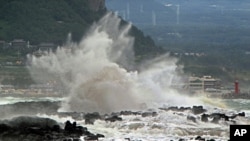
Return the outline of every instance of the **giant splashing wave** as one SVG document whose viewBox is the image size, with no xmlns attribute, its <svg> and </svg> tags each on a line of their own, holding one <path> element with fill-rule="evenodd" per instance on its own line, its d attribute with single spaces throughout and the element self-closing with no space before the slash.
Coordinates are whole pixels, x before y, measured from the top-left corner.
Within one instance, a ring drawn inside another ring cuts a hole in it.
<svg viewBox="0 0 250 141">
<path fill-rule="evenodd" d="M 139 67 L 135 67 L 133 47 L 134 38 L 128 35 L 128 33 L 131 27 L 131 24 L 121 26 L 121 20 L 115 15 L 109 13 L 98 22 L 91 27 L 80 43 L 74 43 L 68 40 L 64 46 L 57 49 L 56 52 L 49 52 L 45 55 L 40 57 L 29 56 L 31 63 L 29 69 L 34 79 L 40 81 L 43 79 L 54 79 L 63 84 L 63 86 L 67 91 L 67 100 L 62 103 L 61 111 L 92 112 L 110 112 L 124 110 L 133 110 L 143 108 L 146 106 L 152 106 L 156 103 L 179 104 L 195 104 L 193 100 L 187 99 L 183 96 L 179 96 L 175 90 L 170 88 L 173 79 L 179 79 L 179 78 L 176 72 L 177 67 L 176 63 L 178 59 L 170 58 L 167 54 L 146 62 Z"/>
</svg>

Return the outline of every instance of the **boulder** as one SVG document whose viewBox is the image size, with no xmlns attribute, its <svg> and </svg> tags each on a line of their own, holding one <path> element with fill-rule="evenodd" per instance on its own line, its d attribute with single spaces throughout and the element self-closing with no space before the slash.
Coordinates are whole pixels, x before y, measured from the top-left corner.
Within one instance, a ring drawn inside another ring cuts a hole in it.
<svg viewBox="0 0 250 141">
<path fill-rule="evenodd" d="M 201 121 L 206 122 L 208 122 L 208 119 L 209 115 L 207 114 L 202 114 L 201 117 Z"/>
<path fill-rule="evenodd" d="M 88 113 L 84 116 L 85 122 L 85 124 L 94 124 L 95 120 L 100 119 L 102 118 L 100 114 L 97 112 L 93 112 L 95 113 Z"/>
<path fill-rule="evenodd" d="M 4 123 L 0 124 L 0 134 L 6 132 L 10 130 L 12 128 L 10 126 Z"/>
<path fill-rule="evenodd" d="M 157 116 L 157 112 L 144 112 L 140 115 L 143 117 L 150 117 L 148 116 L 152 117 Z"/>
<path fill-rule="evenodd" d="M 193 106 L 192 109 L 193 114 L 197 114 L 195 115 L 200 114 L 206 112 L 206 110 L 202 108 L 204 107 L 202 106 Z"/>
<path fill-rule="evenodd" d="M 245 112 L 240 112 L 242 113 L 238 113 L 238 117 L 239 116 L 245 117 Z"/>
<path fill-rule="evenodd" d="M 87 127 L 78 126 L 76 122 L 65 121 L 65 125 L 63 129 L 62 129 L 57 122 L 53 120 L 48 118 L 32 117 L 20 116 L 22 117 L 17 117 L 10 120 L 8 120 L 0 121 L 0 140 L 8 140 L 15 141 L 24 140 L 31 141 L 35 140 L 40 141 L 40 140 L 45 141 L 59 140 L 64 141 L 80 141 L 80 137 L 82 136 L 86 136 L 86 138 L 91 139 L 97 138 L 102 138 L 105 136 L 101 134 L 98 134 L 95 135 L 88 131 Z"/>
<path fill-rule="evenodd" d="M 141 113 L 140 112 L 126 111 L 121 111 L 119 115 L 141 115 Z"/>
<path fill-rule="evenodd" d="M 189 120 L 195 122 L 196 122 L 196 118 L 193 116 L 187 116 L 187 120 Z"/>
<path fill-rule="evenodd" d="M 205 141 L 205 138 L 200 137 L 202 136 L 198 136 L 194 139 L 200 141 Z"/>
<path fill-rule="evenodd" d="M 90 135 L 89 135 L 85 137 L 84 138 L 85 141 L 90 141 L 99 140 L 99 138 L 104 138 L 105 136 L 101 134 L 95 134 L 97 135 L 92 134 Z"/>
<path fill-rule="evenodd" d="M 113 116 L 105 118 L 105 121 L 115 122 L 116 121 L 122 121 L 122 118 L 116 115 L 113 115 Z"/>
</svg>

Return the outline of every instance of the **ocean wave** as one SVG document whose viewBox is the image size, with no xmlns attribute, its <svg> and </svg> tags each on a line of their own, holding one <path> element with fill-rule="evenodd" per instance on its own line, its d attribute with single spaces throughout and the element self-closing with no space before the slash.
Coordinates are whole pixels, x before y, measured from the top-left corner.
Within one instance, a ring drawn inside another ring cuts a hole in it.
<svg viewBox="0 0 250 141">
<path fill-rule="evenodd" d="M 54 102 L 61 101 L 65 98 L 59 97 L 44 97 L 40 96 L 42 97 L 32 96 L 2 96 L 0 100 L 0 105 L 9 105 L 21 102 L 36 102 L 47 101 Z"/>
<path fill-rule="evenodd" d="M 0 118 L 8 118 L 19 115 L 35 115 L 39 113 L 51 114 L 55 114 L 59 108 L 61 103 L 61 101 L 42 100 L 41 99 L 37 101 L 33 100 L 28 100 L 30 101 L 24 100 L 6 103 L 5 105 L 0 105 Z M 17 100 L 16 98 L 15 100 Z"/>
</svg>

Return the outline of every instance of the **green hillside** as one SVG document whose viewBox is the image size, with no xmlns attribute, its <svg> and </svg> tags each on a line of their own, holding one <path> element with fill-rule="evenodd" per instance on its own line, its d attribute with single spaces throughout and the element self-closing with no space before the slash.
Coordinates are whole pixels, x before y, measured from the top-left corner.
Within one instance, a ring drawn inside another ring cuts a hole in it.
<svg viewBox="0 0 250 141">
<path fill-rule="evenodd" d="M 0 2 L 0 40 L 8 41 L 12 41 L 14 39 L 23 39 L 30 42 L 32 44 L 38 44 L 42 42 L 52 42 L 59 45 L 64 42 L 68 33 L 71 32 L 74 41 L 79 41 L 82 37 L 85 32 L 90 26 L 93 22 L 99 20 L 107 11 L 105 6 L 98 9 L 93 9 L 93 5 L 94 5 L 103 0 L 35 0 L 5 0 Z M 152 39 L 148 37 L 144 37 L 143 33 L 135 27 L 133 27 L 131 33 L 135 38 L 136 55 L 141 55 L 154 53 L 160 51 L 160 48 L 156 47 Z M 98 5 L 95 6 L 98 8 Z"/>
<path fill-rule="evenodd" d="M 68 33 L 72 33 L 72 41 L 78 42 L 93 23 L 97 21 L 107 13 L 104 0 L 0 0 L 0 83 L 3 84 L 12 84 L 19 87 L 26 87 L 33 82 L 25 66 L 26 59 L 26 55 L 35 51 L 39 48 L 37 46 L 41 43 L 54 43 L 56 46 L 65 43 Z M 144 35 L 142 31 L 133 26 L 130 31 L 130 35 L 134 36 L 135 40 L 134 44 L 134 48 L 137 61 L 162 52 L 161 48 L 156 46 L 153 40 L 149 37 Z M 31 45 L 35 45 L 31 48 L 18 48 L 6 47 L 1 43 L 5 42 L 7 44 L 15 39 L 22 39 L 29 42 Z M 122 21 L 122 24 L 126 24 L 126 21 Z M 22 64 L 17 64 L 18 62 L 22 62 Z"/>
</svg>

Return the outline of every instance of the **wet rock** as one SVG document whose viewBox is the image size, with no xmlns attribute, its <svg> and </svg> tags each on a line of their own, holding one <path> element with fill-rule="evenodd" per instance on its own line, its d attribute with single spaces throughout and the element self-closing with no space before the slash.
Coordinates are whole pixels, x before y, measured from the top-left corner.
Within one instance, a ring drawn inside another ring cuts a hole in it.
<svg viewBox="0 0 250 141">
<path fill-rule="evenodd" d="M 119 115 L 141 115 L 141 113 L 140 112 L 126 111 L 121 111 Z"/>
<path fill-rule="evenodd" d="M 94 124 L 95 120 L 103 118 L 101 116 L 98 112 L 93 112 L 95 113 L 89 113 L 84 116 L 85 122 L 85 124 Z"/>
<path fill-rule="evenodd" d="M 4 123 L 3 123 L 1 124 L 0 125 L 0 134 L 10 130 L 12 128 L 10 126 Z"/>
<path fill-rule="evenodd" d="M 229 119 L 230 117 L 222 113 L 213 113 L 209 116 L 214 119 L 211 121 L 214 123 L 218 123 L 220 119 L 224 119 L 225 121 L 229 121 Z"/>
<path fill-rule="evenodd" d="M 179 111 L 179 108 L 176 106 L 171 106 L 173 107 L 169 107 L 168 110 L 177 111 Z"/>
<path fill-rule="evenodd" d="M 103 138 L 106 137 L 102 134 L 97 134 L 95 135 L 99 138 Z"/>
<path fill-rule="evenodd" d="M 196 122 L 196 118 L 193 116 L 187 116 L 187 120 L 189 120 L 195 122 Z"/>
<path fill-rule="evenodd" d="M 202 114 L 201 117 L 201 121 L 206 122 L 208 122 L 209 115 L 207 114 Z"/>
<path fill-rule="evenodd" d="M 104 138 L 105 136 L 101 134 L 95 134 L 97 135 L 92 134 L 90 135 L 89 135 L 85 137 L 84 138 L 85 141 L 88 141 L 99 140 L 99 138 Z"/>
<path fill-rule="evenodd" d="M 122 111 L 121 110 L 120 115 L 133 115 L 133 112 L 131 111 Z"/>
<path fill-rule="evenodd" d="M 95 119 L 87 118 L 85 120 L 85 124 L 89 124 L 93 125 L 95 121 Z"/>
<path fill-rule="evenodd" d="M 245 112 L 240 112 L 242 113 L 238 113 L 238 117 L 239 116 L 245 117 Z"/>
<path fill-rule="evenodd" d="M 194 139 L 200 141 L 205 141 L 205 138 L 200 137 L 202 136 L 198 136 Z"/>
<path fill-rule="evenodd" d="M 122 121 L 122 118 L 117 115 L 113 115 L 113 116 L 105 118 L 105 121 L 113 122 L 118 121 Z"/>
<path fill-rule="evenodd" d="M 210 140 L 206 140 L 209 141 L 216 141 L 213 139 L 208 139 Z"/>
<path fill-rule="evenodd" d="M 157 116 L 157 112 L 145 112 L 140 115 L 143 117 L 152 117 Z"/>
<path fill-rule="evenodd" d="M 179 110 L 182 111 L 191 110 L 191 107 L 180 107 Z"/>
<path fill-rule="evenodd" d="M 93 141 L 98 140 L 98 137 L 95 135 L 91 135 L 84 137 L 84 140 L 87 141 Z"/>
<path fill-rule="evenodd" d="M 70 121 L 66 121 L 64 129 L 65 132 L 69 134 L 74 134 L 78 136 L 87 135 L 89 135 L 88 131 L 86 127 L 79 126 L 78 127 L 76 122 L 71 123 Z"/>
<path fill-rule="evenodd" d="M 244 116 L 244 112 L 241 113 L 232 115 L 233 116 L 229 116 L 223 113 L 213 113 L 209 115 L 210 114 L 205 114 L 205 113 L 201 115 L 201 121 L 206 122 L 210 121 L 208 119 L 208 118 L 212 118 L 211 122 L 213 123 L 217 123 L 215 124 L 219 123 L 220 120 L 228 121 L 234 123 L 236 123 L 236 121 L 231 119 L 237 118 L 235 117 L 242 115 L 240 116 Z"/>
<path fill-rule="evenodd" d="M 64 130 L 70 132 L 74 131 L 73 130 L 73 123 L 72 125 L 70 121 L 66 121 L 65 124 Z"/>
<path fill-rule="evenodd" d="M 211 122 L 214 123 L 219 123 L 219 120 L 222 118 L 218 115 L 214 115 L 216 116 L 213 116 L 213 118 Z"/>
<path fill-rule="evenodd" d="M 66 121 L 63 129 L 59 126 L 57 122 L 51 119 L 46 118 L 34 117 L 18 117 L 16 118 L 11 119 L 13 120 L 8 120 L 0 121 L 0 140 L 6 140 L 17 141 L 21 140 L 34 141 L 32 140 L 41 141 L 50 141 L 54 140 L 69 141 L 80 141 L 80 137 L 82 136 L 91 137 L 102 138 L 105 136 L 101 134 L 98 134 L 95 135 L 88 131 L 86 127 L 78 126 L 76 122 L 71 123 L 70 121 Z"/>
<path fill-rule="evenodd" d="M 61 131 L 61 127 L 59 125 L 55 125 L 52 127 L 52 131 L 55 132 L 60 132 Z"/>
<path fill-rule="evenodd" d="M 193 114 L 197 114 L 195 115 L 200 114 L 206 112 L 206 110 L 202 108 L 204 107 L 202 106 L 193 106 L 192 109 Z"/>
<path fill-rule="evenodd" d="M 17 128 L 21 129 L 19 128 L 33 127 L 37 127 L 45 129 L 49 129 L 53 127 L 53 126 L 59 124 L 56 121 L 48 118 L 43 118 L 28 116 L 19 116 L 21 117 L 16 117 L 8 121 L 8 124 L 13 128 Z"/>
</svg>

